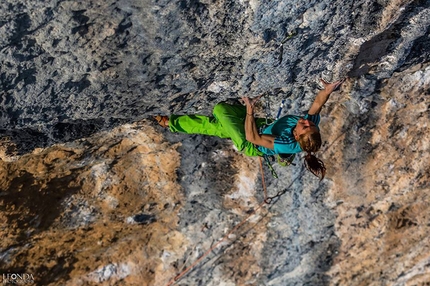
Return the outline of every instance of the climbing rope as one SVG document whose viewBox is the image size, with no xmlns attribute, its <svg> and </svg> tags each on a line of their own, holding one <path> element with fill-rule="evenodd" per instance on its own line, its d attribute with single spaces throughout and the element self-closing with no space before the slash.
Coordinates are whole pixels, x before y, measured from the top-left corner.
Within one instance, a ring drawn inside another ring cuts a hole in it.
<svg viewBox="0 0 430 286">
<path fill-rule="evenodd" d="M 168 282 L 167 286 L 173 285 L 175 283 L 193 269 L 205 258 L 232 234 L 240 228 L 252 216 L 261 208 L 265 205 L 271 203 L 274 199 L 279 197 L 287 191 L 287 190 L 282 191 L 278 192 L 274 197 L 268 197 L 265 179 L 264 174 L 263 166 L 261 156 L 259 159 L 260 164 L 260 168 L 262 179 L 262 183 L 264 194 L 264 199 L 262 203 L 261 203 L 244 219 L 225 235 L 215 244 L 203 254 L 193 263 Z"/>
</svg>

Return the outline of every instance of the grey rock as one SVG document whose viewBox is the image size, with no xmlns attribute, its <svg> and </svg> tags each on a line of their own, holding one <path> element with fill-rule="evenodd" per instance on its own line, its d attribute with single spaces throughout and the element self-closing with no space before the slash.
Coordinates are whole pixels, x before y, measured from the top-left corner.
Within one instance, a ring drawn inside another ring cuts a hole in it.
<svg viewBox="0 0 430 286">
<path fill-rule="evenodd" d="M 282 115 L 306 113 L 319 87 L 319 78 L 331 81 L 346 77 L 351 78 L 340 102 L 328 102 L 322 124 L 333 123 L 335 130 L 326 129 L 329 139 L 342 138 L 341 158 L 333 157 L 330 148 L 336 141 L 324 143 L 324 157 L 351 185 L 352 192 L 360 193 L 360 182 L 365 181 L 360 168 L 376 156 L 374 151 L 384 144 L 375 143 L 375 130 L 382 119 L 381 106 L 389 102 L 393 111 L 400 111 L 409 100 L 399 102 L 387 92 L 391 79 L 404 80 L 404 89 L 414 85 L 414 80 L 402 78 L 414 71 L 427 75 L 430 55 L 430 1 L 405 1 L 399 8 L 394 1 L 349 0 L 345 1 L 190 1 L 140 1 L 135 0 L 103 1 L 21 1 L 3 0 L 0 4 L 0 136 L 15 145 L 14 154 L 25 154 L 36 148 L 76 140 L 157 114 L 188 113 L 210 114 L 215 103 L 226 100 L 237 101 L 242 95 L 254 96 L 265 93 L 262 110 L 271 117 L 276 116 L 280 102 L 286 100 Z M 285 168 L 275 166 L 281 180 L 266 177 L 267 187 L 271 194 L 282 193 L 268 208 L 270 215 L 259 274 L 235 273 L 221 267 L 242 253 L 235 248 L 248 249 L 239 240 L 210 256 L 204 264 L 179 281 L 179 285 L 232 285 L 242 277 L 253 276 L 252 285 L 342 285 L 342 274 L 331 268 L 342 243 L 336 212 L 328 202 L 327 196 L 332 194 L 334 179 L 320 182 L 307 174 L 297 156 L 297 167 Z M 164 130 L 167 141 L 183 143 L 178 149 L 183 157 L 178 174 L 186 199 L 180 214 L 179 231 L 189 234 L 190 244 L 197 245 L 186 252 L 194 257 L 202 253 L 207 245 L 201 245 L 201 235 L 194 232 L 204 222 L 207 229 L 205 236 L 215 241 L 244 218 L 223 206 L 223 197 L 230 188 L 237 171 L 225 156 L 216 163 L 211 155 L 231 147 L 227 141 L 214 138 L 171 134 Z M 73 208 L 65 219 L 78 226 L 90 224 L 93 219 L 93 209 L 78 216 Z M 396 138 L 405 132 L 401 115 L 396 114 L 388 134 Z M 426 151 L 415 142 L 409 146 L 398 146 L 397 152 L 411 155 L 410 147 L 424 156 Z M 134 216 L 135 221 L 146 226 L 155 221 L 155 216 L 144 213 Z M 410 98 L 428 102 L 428 82 Z M 370 281 L 351 274 L 350 286 Z M 387 174 L 379 185 L 394 186 Z M 418 170 L 414 178 L 418 183 L 425 172 Z M 336 116 L 336 108 L 344 110 L 345 117 Z M 391 277 L 387 283 L 401 282 L 401 278 Z M 428 108 L 418 114 L 417 118 L 428 115 Z M 425 138 L 427 134 L 424 129 L 418 136 Z M 424 181 L 417 189 L 428 187 Z"/>
</svg>

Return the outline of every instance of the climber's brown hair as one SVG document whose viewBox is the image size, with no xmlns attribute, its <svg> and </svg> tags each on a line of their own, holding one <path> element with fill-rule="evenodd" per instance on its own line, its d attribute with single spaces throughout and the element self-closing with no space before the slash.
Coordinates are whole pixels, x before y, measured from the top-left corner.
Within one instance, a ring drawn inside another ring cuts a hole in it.
<svg viewBox="0 0 430 286">
<path fill-rule="evenodd" d="M 321 136 L 319 132 L 314 132 L 310 133 L 306 133 L 299 136 L 298 140 L 297 140 L 300 146 L 303 151 L 308 152 L 304 159 L 304 163 L 307 169 L 321 180 L 324 178 L 326 171 L 325 165 L 321 160 L 315 157 L 312 153 L 317 152 L 320 148 L 322 143 Z"/>
</svg>

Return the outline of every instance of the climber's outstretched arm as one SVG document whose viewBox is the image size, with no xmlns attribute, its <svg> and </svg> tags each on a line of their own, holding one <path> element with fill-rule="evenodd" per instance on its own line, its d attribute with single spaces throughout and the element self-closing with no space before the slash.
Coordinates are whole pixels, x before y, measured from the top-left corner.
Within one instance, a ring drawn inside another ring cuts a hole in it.
<svg viewBox="0 0 430 286">
<path fill-rule="evenodd" d="M 320 91 L 319 92 L 316 97 L 308 112 L 309 115 L 314 115 L 320 113 L 321 110 L 323 106 L 327 101 L 328 100 L 331 93 L 343 83 L 345 79 L 340 80 L 332 83 L 328 83 L 322 79 L 321 80 L 324 86 L 324 89 Z"/>
</svg>

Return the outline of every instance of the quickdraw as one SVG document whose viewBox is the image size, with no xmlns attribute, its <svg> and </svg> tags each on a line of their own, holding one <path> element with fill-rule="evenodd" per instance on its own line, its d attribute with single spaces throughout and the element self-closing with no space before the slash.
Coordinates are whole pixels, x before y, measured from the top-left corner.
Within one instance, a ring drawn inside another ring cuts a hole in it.
<svg viewBox="0 0 430 286">
<path fill-rule="evenodd" d="M 278 178 L 278 176 L 274 168 L 273 167 L 272 162 L 276 159 L 278 164 L 281 166 L 285 167 L 291 165 L 295 166 L 296 165 L 292 162 L 295 158 L 295 154 L 278 154 L 274 155 L 264 155 L 263 157 L 267 166 L 271 172 L 271 173 L 274 178 Z"/>
</svg>

